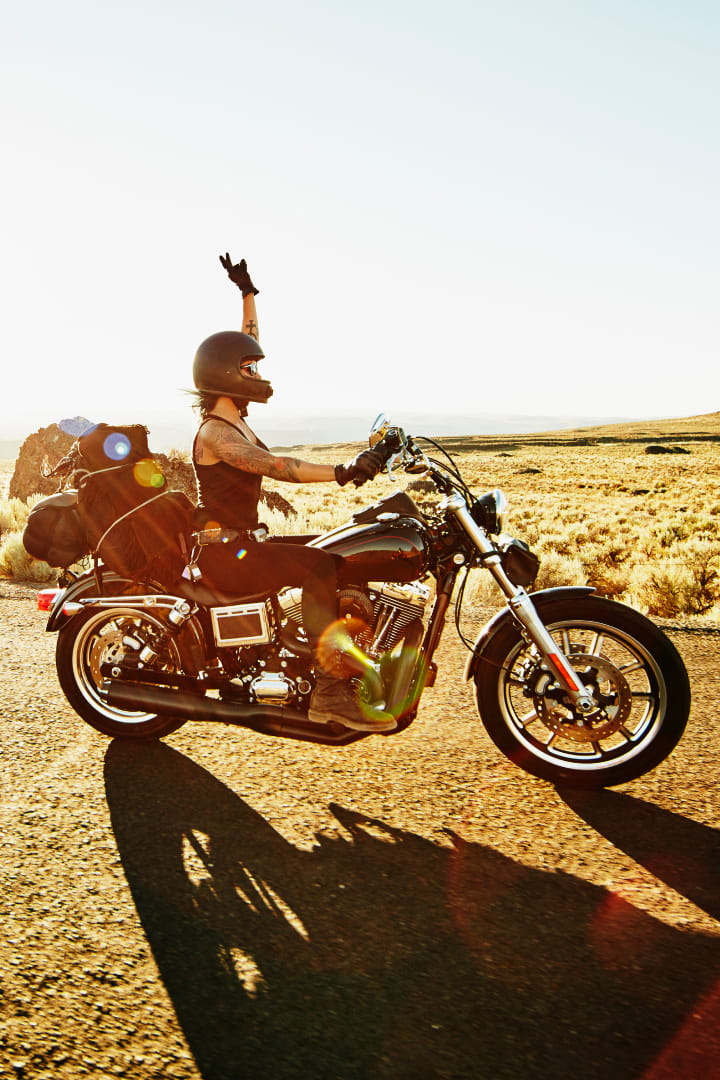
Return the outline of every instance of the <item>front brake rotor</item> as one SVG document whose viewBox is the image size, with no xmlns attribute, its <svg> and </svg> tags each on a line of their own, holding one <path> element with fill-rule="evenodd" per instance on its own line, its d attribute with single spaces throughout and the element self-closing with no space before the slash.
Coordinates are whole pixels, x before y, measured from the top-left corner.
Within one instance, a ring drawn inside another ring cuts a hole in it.
<svg viewBox="0 0 720 1080">
<path fill-rule="evenodd" d="M 577 742 L 593 742 L 607 738 L 616 732 L 630 715 L 632 704 L 632 691 L 626 679 L 616 667 L 603 657 L 591 654 L 573 653 L 570 657 L 573 667 L 584 683 L 586 691 L 592 695 L 596 706 L 594 711 L 588 714 L 581 714 L 567 695 L 558 691 L 557 684 L 553 683 L 554 692 L 546 681 L 544 688 L 538 683 L 533 699 L 538 716 L 549 729 L 564 737 Z"/>
</svg>

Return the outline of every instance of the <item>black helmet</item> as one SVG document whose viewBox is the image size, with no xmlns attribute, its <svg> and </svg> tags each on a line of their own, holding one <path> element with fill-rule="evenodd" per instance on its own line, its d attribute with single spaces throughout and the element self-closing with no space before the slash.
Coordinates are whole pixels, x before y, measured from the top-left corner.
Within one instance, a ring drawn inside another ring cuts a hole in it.
<svg viewBox="0 0 720 1080">
<path fill-rule="evenodd" d="M 236 331 L 225 331 L 213 334 L 201 343 L 195 355 L 193 367 L 193 380 L 197 390 L 245 401 L 266 402 L 273 392 L 270 382 L 260 378 L 246 376 L 240 368 L 246 361 L 263 359 L 264 354 L 257 340 L 248 334 Z"/>
</svg>

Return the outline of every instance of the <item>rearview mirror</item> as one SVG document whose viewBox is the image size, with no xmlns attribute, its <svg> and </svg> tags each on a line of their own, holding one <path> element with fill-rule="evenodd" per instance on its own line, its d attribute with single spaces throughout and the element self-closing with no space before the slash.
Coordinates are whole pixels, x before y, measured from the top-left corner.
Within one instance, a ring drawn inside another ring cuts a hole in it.
<svg viewBox="0 0 720 1080">
<path fill-rule="evenodd" d="M 392 426 L 388 417 L 383 413 L 379 413 L 371 427 L 368 440 L 370 448 L 374 447 L 384 437 L 388 430 Z"/>
</svg>

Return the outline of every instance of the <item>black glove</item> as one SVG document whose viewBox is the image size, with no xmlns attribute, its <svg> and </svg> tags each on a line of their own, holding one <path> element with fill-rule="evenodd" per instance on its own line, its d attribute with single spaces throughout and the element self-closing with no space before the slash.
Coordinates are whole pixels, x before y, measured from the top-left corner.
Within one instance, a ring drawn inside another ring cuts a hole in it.
<svg viewBox="0 0 720 1080">
<path fill-rule="evenodd" d="M 251 294 L 257 295 L 259 291 L 253 284 L 248 272 L 247 267 L 246 260 L 242 259 L 238 264 L 233 265 L 230 255 L 226 252 L 225 256 L 219 256 L 222 265 L 226 271 L 231 281 L 242 291 L 243 298 Z"/>
<path fill-rule="evenodd" d="M 352 480 L 356 487 L 362 486 L 367 481 L 374 478 L 383 467 L 384 463 L 383 456 L 373 450 L 365 450 L 359 454 L 350 463 L 335 466 L 335 476 L 340 487 Z"/>
</svg>

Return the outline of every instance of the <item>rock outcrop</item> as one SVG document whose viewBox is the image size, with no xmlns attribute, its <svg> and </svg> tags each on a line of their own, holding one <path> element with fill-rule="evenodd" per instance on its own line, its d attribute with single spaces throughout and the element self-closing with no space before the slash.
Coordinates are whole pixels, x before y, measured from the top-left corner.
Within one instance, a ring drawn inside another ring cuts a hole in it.
<svg viewBox="0 0 720 1080">
<path fill-rule="evenodd" d="M 61 431 L 57 424 L 52 424 L 28 436 L 20 448 L 8 491 L 8 496 L 24 500 L 36 493 L 47 495 L 52 494 L 59 489 L 58 477 L 47 477 L 43 475 L 50 470 L 68 453 L 75 439 Z"/>
</svg>

